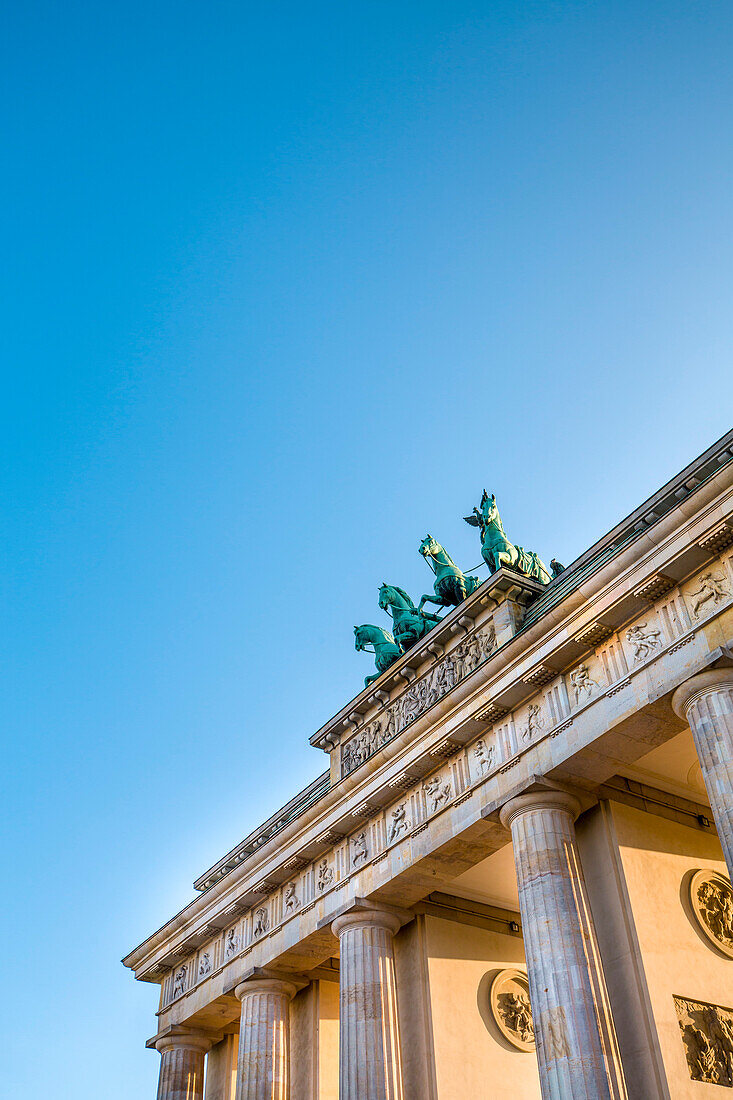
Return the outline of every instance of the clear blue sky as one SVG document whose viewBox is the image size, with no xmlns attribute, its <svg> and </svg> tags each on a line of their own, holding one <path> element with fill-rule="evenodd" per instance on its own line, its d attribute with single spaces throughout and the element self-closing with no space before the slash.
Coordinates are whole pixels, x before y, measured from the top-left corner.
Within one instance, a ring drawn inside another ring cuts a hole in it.
<svg viewBox="0 0 733 1100">
<path fill-rule="evenodd" d="M 142 1100 L 155 1095 L 158 1056 L 142 1045 L 155 1029 L 156 988 L 136 983 L 118 959 L 190 899 L 192 879 L 326 766 L 307 738 L 360 687 L 371 659 L 353 651 L 353 623 L 385 621 L 375 602 L 383 579 L 421 595 L 431 584 L 417 544 L 429 529 L 465 568 L 480 560 L 476 534 L 462 522 L 485 486 L 497 495 L 510 537 L 567 563 L 731 425 L 733 180 L 733 8 L 719 3 L 379 2 L 329 3 L 25 3 L 6 9 L 2 33 L 3 217 L 2 569 L 3 897 L 2 1029 L 5 1095 L 31 1100 Z"/>
</svg>

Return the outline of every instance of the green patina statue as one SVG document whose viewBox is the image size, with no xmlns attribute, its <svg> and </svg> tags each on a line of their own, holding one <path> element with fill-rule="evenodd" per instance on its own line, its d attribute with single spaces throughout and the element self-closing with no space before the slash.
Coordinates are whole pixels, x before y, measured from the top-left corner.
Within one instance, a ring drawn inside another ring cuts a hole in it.
<svg viewBox="0 0 733 1100">
<path fill-rule="evenodd" d="M 393 620 L 395 640 L 403 653 L 428 633 L 440 620 L 439 616 L 418 609 L 405 591 L 398 587 L 384 583 L 379 590 L 379 607 L 390 614 Z"/>
<path fill-rule="evenodd" d="M 365 688 L 370 685 L 402 655 L 400 648 L 396 644 L 393 636 L 389 631 L 374 625 L 365 624 L 354 627 L 355 641 L 355 650 L 360 651 L 374 652 L 375 656 L 376 673 L 365 678 Z M 373 650 L 366 649 L 369 644 L 373 645 Z"/>
<path fill-rule="evenodd" d="M 435 575 L 434 595 L 423 595 L 417 610 L 421 612 L 424 604 L 429 602 L 446 607 L 457 605 L 480 586 L 480 578 L 473 576 L 466 576 L 455 564 L 443 547 L 429 533 L 421 542 L 419 549 Z"/>
<path fill-rule="evenodd" d="M 515 571 L 537 580 L 544 584 L 549 583 L 552 578 L 547 568 L 535 552 L 525 551 L 522 547 L 513 545 L 506 537 L 494 495 L 490 497 L 484 489 L 479 508 L 474 508 L 472 515 L 464 518 L 467 523 L 480 529 L 482 540 L 482 555 L 492 573 L 504 565 Z"/>
</svg>

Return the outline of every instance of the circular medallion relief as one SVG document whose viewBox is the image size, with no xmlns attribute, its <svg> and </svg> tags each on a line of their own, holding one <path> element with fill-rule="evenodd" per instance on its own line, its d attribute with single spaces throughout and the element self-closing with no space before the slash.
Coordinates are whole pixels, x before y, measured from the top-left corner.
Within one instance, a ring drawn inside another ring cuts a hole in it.
<svg viewBox="0 0 733 1100">
<path fill-rule="evenodd" d="M 692 875 L 689 886 L 689 900 L 696 923 L 709 941 L 728 957 L 733 958 L 733 891 L 730 880 L 724 875 L 708 869 L 701 869 Z"/>
<path fill-rule="evenodd" d="M 528 978 L 525 972 L 515 969 L 506 969 L 497 973 L 492 981 L 489 992 L 489 1002 L 492 1016 L 502 1035 L 516 1048 L 525 1052 L 533 1052 L 535 1048 L 535 1038 L 529 994 Z"/>
</svg>

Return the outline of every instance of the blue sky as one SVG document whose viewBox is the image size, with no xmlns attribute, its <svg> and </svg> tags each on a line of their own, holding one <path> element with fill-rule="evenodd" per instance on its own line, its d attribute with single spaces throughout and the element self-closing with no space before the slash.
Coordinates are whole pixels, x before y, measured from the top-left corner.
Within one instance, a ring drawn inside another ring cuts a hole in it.
<svg viewBox="0 0 733 1100">
<path fill-rule="evenodd" d="M 431 583 L 417 544 L 429 530 L 466 569 L 481 559 L 476 534 L 462 522 L 485 486 L 496 494 L 510 536 L 543 555 L 568 562 L 731 426 L 733 151 L 733 9 L 718 3 L 316 3 L 27 3 L 5 10 L 3 41 L 3 384 L 0 479 L 4 512 L 2 706 L 3 945 L 1 1025 L 9 1056 L 3 1076 L 8 1094 L 30 1100 L 124 1100 L 155 1095 L 158 1056 L 143 1047 L 155 1028 L 156 989 L 135 982 L 118 959 L 190 899 L 194 878 L 327 765 L 307 738 L 362 685 L 371 659 L 353 651 L 353 624 L 385 621 L 375 597 L 383 579 L 419 596 Z"/>
</svg>

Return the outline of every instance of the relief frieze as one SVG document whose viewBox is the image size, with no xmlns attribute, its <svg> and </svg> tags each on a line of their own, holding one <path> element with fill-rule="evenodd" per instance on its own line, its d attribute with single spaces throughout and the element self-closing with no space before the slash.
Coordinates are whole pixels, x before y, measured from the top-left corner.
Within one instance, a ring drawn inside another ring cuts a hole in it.
<svg viewBox="0 0 733 1100">
<path fill-rule="evenodd" d="M 226 934 L 225 941 L 225 958 L 229 959 L 236 955 L 239 950 L 239 939 L 236 928 L 230 928 Z"/>
<path fill-rule="evenodd" d="M 650 656 L 661 647 L 661 631 L 650 627 L 647 622 L 642 622 L 627 628 L 626 637 L 634 651 L 633 655 L 635 661 L 642 661 Z"/>
<path fill-rule="evenodd" d="M 452 797 L 452 790 L 450 780 L 444 777 L 434 776 L 426 780 L 423 788 L 428 799 L 430 800 L 432 812 L 436 812 L 442 805 L 447 805 L 450 801 Z"/>
<path fill-rule="evenodd" d="M 733 958 L 733 889 L 727 876 L 708 869 L 700 869 L 692 875 L 689 885 L 689 902 L 697 926 L 708 941 L 729 958 Z"/>
<path fill-rule="evenodd" d="M 410 831 L 412 827 L 411 821 L 407 815 L 407 804 L 405 801 L 393 809 L 390 816 L 387 830 L 388 842 L 391 843 L 401 835 Z"/>
<path fill-rule="evenodd" d="M 184 993 L 186 988 L 186 982 L 188 970 L 187 965 L 183 964 L 178 969 L 175 974 L 173 986 L 173 993 L 172 995 L 174 999 Z"/>
<path fill-rule="evenodd" d="M 341 746 L 341 775 L 345 776 L 356 769 L 388 742 L 428 710 L 463 679 L 469 675 L 496 650 L 496 640 L 493 626 L 486 626 L 461 642 L 451 652 L 405 690 L 401 696 L 385 709 L 383 713 Z"/>
<path fill-rule="evenodd" d="M 573 689 L 575 702 L 578 705 L 592 697 L 594 690 L 599 689 L 599 684 L 592 678 L 587 664 L 581 663 L 570 675 L 571 684 Z"/>
<path fill-rule="evenodd" d="M 493 1019 L 501 1034 L 514 1048 L 525 1052 L 535 1051 L 535 1036 L 529 992 L 527 973 L 516 969 L 505 969 L 494 975 L 489 992 L 489 1005 Z"/>
<path fill-rule="evenodd" d="M 717 606 L 731 597 L 731 590 L 725 577 L 711 571 L 705 571 L 698 579 L 698 588 L 688 593 L 694 615 L 697 620 L 703 614 L 711 611 Z"/>
<path fill-rule="evenodd" d="M 733 1010 L 717 1005 L 676 996 L 674 1000 L 691 1080 L 733 1088 Z"/>
<path fill-rule="evenodd" d="M 301 904 L 296 892 L 296 883 L 292 881 L 286 885 L 283 896 L 285 914 L 288 915 L 297 911 Z"/>
</svg>

